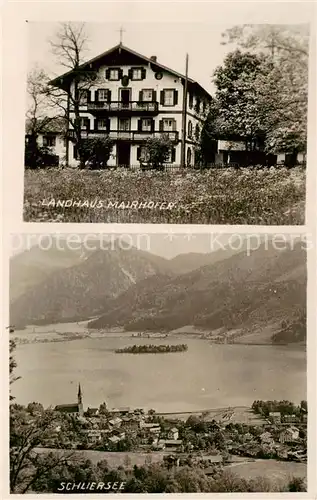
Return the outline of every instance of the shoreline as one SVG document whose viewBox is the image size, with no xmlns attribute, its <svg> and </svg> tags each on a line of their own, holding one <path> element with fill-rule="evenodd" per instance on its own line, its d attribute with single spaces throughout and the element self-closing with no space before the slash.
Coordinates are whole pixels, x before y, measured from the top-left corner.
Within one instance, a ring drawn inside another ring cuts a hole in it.
<svg viewBox="0 0 317 500">
<path fill-rule="evenodd" d="M 302 348 L 306 351 L 306 343 L 302 342 L 294 343 L 251 342 L 247 341 L 232 342 L 228 341 L 224 342 L 215 341 L 200 334 L 191 333 L 185 334 L 160 334 L 156 333 L 139 336 L 135 334 L 137 332 L 106 332 L 98 334 L 97 332 L 85 332 L 81 333 L 67 332 L 27 332 L 21 330 L 10 334 L 10 338 L 15 341 L 17 345 L 35 344 L 44 343 L 66 342 L 86 339 L 97 340 L 109 338 L 124 339 L 130 338 L 136 340 L 146 340 L 151 341 L 156 340 L 167 339 L 171 340 L 173 339 L 178 340 L 194 339 L 208 342 L 213 345 L 244 346 L 265 346 Z"/>
</svg>

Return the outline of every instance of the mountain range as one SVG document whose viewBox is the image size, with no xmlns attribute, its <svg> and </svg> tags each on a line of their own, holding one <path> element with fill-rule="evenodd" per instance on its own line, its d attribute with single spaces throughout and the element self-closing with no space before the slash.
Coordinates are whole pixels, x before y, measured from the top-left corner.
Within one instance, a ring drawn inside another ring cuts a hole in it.
<svg viewBox="0 0 317 500">
<path fill-rule="evenodd" d="M 118 244 L 112 251 L 70 252 L 60 259 L 54 250 L 38 259 L 39 249 L 34 249 L 23 257 L 24 252 L 11 260 L 10 280 L 11 294 L 10 322 L 18 327 L 30 324 L 46 324 L 70 321 L 88 320 L 88 327 L 106 331 L 117 326 L 129 331 L 171 332 L 176 331 L 185 333 L 195 329 L 210 338 L 217 337 L 223 339 L 229 335 L 230 340 L 251 339 L 252 343 L 262 340 L 279 343 L 305 341 L 306 281 L 306 253 L 299 243 L 292 248 L 278 250 L 264 245 L 248 254 L 244 246 L 238 250 L 225 249 L 205 254 L 183 254 L 169 260 L 135 248 L 123 251 Z M 29 271 L 25 271 L 25 261 Z"/>
</svg>

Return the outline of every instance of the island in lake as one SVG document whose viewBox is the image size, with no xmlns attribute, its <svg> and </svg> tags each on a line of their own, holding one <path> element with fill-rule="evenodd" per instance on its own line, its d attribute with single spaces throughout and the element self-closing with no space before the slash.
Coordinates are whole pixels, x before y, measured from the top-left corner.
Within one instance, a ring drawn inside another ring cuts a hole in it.
<svg viewBox="0 0 317 500">
<path fill-rule="evenodd" d="M 188 350 L 188 344 L 164 345 L 160 345 L 146 344 L 144 345 L 134 345 L 122 348 L 116 349 L 114 353 L 129 353 L 133 354 L 144 353 L 158 353 L 183 352 Z"/>
</svg>

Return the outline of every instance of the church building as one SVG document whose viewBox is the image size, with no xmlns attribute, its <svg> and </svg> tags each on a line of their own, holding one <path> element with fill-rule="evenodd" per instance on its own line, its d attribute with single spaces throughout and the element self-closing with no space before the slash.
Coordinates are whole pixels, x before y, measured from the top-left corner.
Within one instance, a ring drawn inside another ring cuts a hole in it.
<svg viewBox="0 0 317 500">
<path fill-rule="evenodd" d="M 67 404 L 58 405 L 55 407 L 55 411 L 58 411 L 64 413 L 71 414 L 79 416 L 83 416 L 84 414 L 83 404 L 82 399 L 82 393 L 80 384 L 79 383 L 78 390 L 78 396 L 77 403 L 73 403 Z"/>
</svg>

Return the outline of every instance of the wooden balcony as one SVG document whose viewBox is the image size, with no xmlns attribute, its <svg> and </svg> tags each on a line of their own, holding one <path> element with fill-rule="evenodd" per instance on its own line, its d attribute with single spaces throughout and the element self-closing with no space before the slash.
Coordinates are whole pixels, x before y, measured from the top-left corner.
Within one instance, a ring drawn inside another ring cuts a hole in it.
<svg viewBox="0 0 317 500">
<path fill-rule="evenodd" d="M 100 137 L 109 137 L 114 140 L 119 140 L 135 142 L 142 142 L 152 137 L 160 137 L 166 135 L 171 141 L 176 143 L 179 139 L 179 135 L 178 131 L 134 131 L 112 130 L 108 131 L 94 130 L 82 130 L 82 138 L 91 138 L 89 139 Z M 69 130 L 68 134 L 71 139 L 74 138 L 74 130 Z"/>
<path fill-rule="evenodd" d="M 124 103 L 120 101 L 104 102 L 94 102 L 87 102 L 87 111 L 93 114 L 97 114 L 118 115 L 116 114 L 125 115 L 123 114 L 130 115 L 132 114 L 141 115 L 144 113 L 148 115 L 154 115 L 158 113 L 158 102 L 149 102 L 131 101 Z"/>
</svg>

